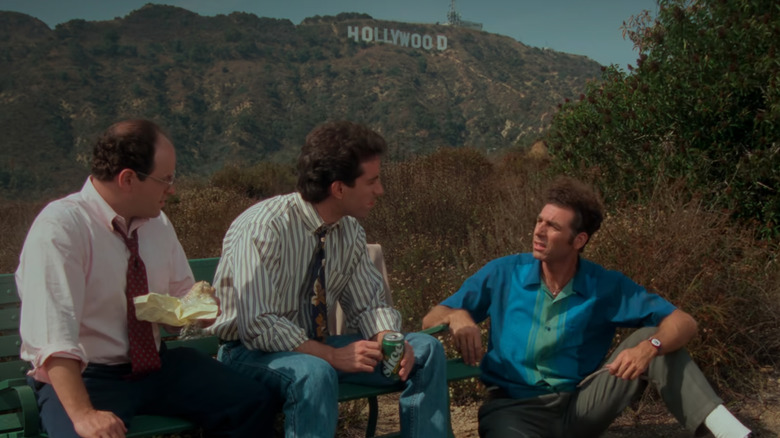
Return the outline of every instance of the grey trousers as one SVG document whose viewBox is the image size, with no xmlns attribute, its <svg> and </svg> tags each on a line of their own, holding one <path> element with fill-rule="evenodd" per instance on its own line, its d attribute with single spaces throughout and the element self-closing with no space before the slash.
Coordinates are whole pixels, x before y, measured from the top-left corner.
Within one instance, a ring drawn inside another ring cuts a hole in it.
<svg viewBox="0 0 780 438">
<path fill-rule="evenodd" d="M 573 392 L 551 394 L 527 399 L 493 398 L 485 402 L 479 409 L 479 433 L 481 438 L 536 437 L 597 437 L 603 433 L 620 413 L 647 387 L 648 381 L 658 389 L 668 409 L 682 425 L 693 433 L 701 425 L 708 414 L 722 402 L 684 348 L 675 352 L 657 357 L 652 361 L 646 374 L 647 379 L 625 380 L 613 376 L 606 372 L 598 375 Z M 657 330 L 651 326 L 636 331 L 621 343 L 605 363 L 609 363 L 623 350 L 634 346 L 650 337 Z"/>
</svg>

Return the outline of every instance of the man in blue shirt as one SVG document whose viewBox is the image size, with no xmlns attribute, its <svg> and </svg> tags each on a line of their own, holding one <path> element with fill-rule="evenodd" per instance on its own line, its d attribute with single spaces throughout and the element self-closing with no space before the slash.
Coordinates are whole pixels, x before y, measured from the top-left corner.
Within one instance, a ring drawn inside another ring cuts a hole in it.
<svg viewBox="0 0 780 438">
<path fill-rule="evenodd" d="M 592 189 L 573 179 L 561 178 L 550 187 L 535 226 L 532 253 L 512 255 L 491 261 L 465 282 L 457 292 L 432 309 L 423 321 L 423 328 L 448 323 L 456 346 L 467 363 L 474 365 L 481 362 L 482 379 L 488 388 L 489 398 L 479 410 L 479 432 L 481 437 L 577 437 L 599 436 L 649 381 L 656 385 L 669 409 L 682 424 L 694 432 L 704 425 L 717 437 L 747 437 L 750 432 L 727 410 L 683 347 L 697 334 L 697 324 L 692 317 L 656 294 L 650 293 L 620 272 L 608 270 L 579 256 L 604 217 L 601 202 Z M 643 327 L 631 335 L 605 360 L 617 327 Z M 476 324 L 489 317 L 491 326 L 487 350 L 483 357 L 480 329 Z"/>
</svg>

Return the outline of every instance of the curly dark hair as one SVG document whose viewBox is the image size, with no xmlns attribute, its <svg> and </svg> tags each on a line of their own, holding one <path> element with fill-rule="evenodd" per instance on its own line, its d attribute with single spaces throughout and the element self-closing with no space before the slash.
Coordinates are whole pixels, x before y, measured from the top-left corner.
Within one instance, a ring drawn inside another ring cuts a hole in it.
<svg viewBox="0 0 780 438">
<path fill-rule="evenodd" d="M 110 181 L 125 169 L 130 169 L 147 175 L 152 173 L 154 166 L 155 145 L 159 136 L 168 137 L 155 123 L 148 120 L 137 119 L 118 122 L 109 127 L 98 139 L 93 149 L 91 173 L 95 178 L 101 181 Z M 139 174 L 138 178 L 143 181 L 146 177 Z"/>
<path fill-rule="evenodd" d="M 330 194 L 329 188 L 333 182 L 340 181 L 353 188 L 355 181 L 363 172 L 362 163 L 383 154 L 386 150 L 386 142 L 381 136 L 364 125 L 347 121 L 334 121 L 316 127 L 307 136 L 297 162 L 298 177 L 297 188 L 304 200 L 313 203 L 318 203 L 326 199 Z"/>
<path fill-rule="evenodd" d="M 558 177 L 548 189 L 545 198 L 545 203 L 573 210 L 575 216 L 571 225 L 574 236 L 582 232 L 586 232 L 589 241 L 593 234 L 599 230 L 604 216 L 602 201 L 593 188 L 582 182 L 570 177 Z"/>
</svg>

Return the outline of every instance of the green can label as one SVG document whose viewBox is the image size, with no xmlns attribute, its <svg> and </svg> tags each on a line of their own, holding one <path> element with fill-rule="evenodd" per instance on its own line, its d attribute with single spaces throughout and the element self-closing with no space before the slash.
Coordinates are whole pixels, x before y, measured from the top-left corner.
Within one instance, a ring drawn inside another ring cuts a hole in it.
<svg viewBox="0 0 780 438">
<path fill-rule="evenodd" d="M 384 335 L 382 343 L 383 357 L 382 372 L 385 377 L 399 379 L 398 374 L 400 370 L 400 363 L 403 357 L 405 348 L 404 341 L 405 337 L 402 333 L 396 332 L 390 332 Z"/>
</svg>

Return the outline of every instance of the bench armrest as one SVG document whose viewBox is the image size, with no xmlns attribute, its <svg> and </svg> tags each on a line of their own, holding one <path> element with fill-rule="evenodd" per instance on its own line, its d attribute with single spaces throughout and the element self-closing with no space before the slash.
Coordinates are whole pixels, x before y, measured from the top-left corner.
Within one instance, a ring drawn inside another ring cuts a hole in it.
<svg viewBox="0 0 780 438">
<path fill-rule="evenodd" d="M 17 378 L 15 379 L 10 379 L 0 382 L 0 392 L 7 396 L 16 393 L 16 398 L 19 403 L 19 420 L 23 430 L 23 436 L 38 436 L 40 432 L 40 421 L 38 408 L 34 393 L 32 389 L 27 383 L 26 378 Z"/>
<path fill-rule="evenodd" d="M 420 333 L 425 333 L 431 335 L 442 333 L 443 333 L 449 330 L 449 328 L 448 324 L 440 324 L 420 331 Z"/>
</svg>

